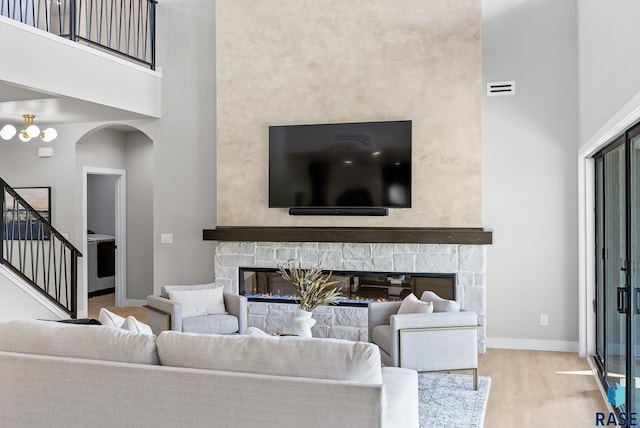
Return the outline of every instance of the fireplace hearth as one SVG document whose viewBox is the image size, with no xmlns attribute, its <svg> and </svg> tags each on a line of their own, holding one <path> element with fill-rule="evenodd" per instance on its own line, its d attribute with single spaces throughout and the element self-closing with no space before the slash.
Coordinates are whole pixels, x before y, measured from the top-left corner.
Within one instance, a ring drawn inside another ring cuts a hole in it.
<svg viewBox="0 0 640 428">
<path fill-rule="evenodd" d="M 384 301 L 399 301 L 411 293 L 420 297 L 424 291 L 432 291 L 445 299 L 456 300 L 456 273 L 377 272 L 351 271 L 324 271 L 325 275 L 331 273 L 331 279 L 337 281 L 336 287 L 341 289 L 342 296 L 337 304 L 341 306 L 367 306 L 369 302 Z M 296 292 L 291 285 L 278 274 L 275 268 L 239 267 L 239 294 L 245 295 L 250 301 L 281 303 L 295 303 L 297 298 Z"/>
</svg>

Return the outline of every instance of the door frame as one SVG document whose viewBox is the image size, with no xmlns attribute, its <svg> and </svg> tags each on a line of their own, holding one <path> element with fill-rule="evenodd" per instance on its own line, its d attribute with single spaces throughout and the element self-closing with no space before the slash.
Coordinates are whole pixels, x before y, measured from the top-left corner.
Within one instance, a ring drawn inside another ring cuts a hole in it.
<svg viewBox="0 0 640 428">
<path fill-rule="evenodd" d="M 619 110 L 579 148 L 578 155 L 578 265 L 579 331 L 579 355 L 584 358 L 595 354 L 595 314 L 593 310 L 592 302 L 595 297 L 595 195 L 595 163 L 592 157 L 594 155 L 640 121 L 640 91 L 632 99 Z"/>
<path fill-rule="evenodd" d="M 126 273 L 126 170 L 92 167 L 82 167 L 83 193 L 83 201 L 82 205 L 83 217 L 83 254 L 88 254 L 87 239 L 88 220 L 87 217 L 87 196 L 88 186 L 87 184 L 89 175 L 103 175 L 116 177 L 115 194 L 115 238 L 116 242 L 115 263 L 115 306 L 118 307 L 126 306 L 126 292 L 127 288 Z M 88 286 L 88 258 L 83 256 L 84 274 L 84 283 Z M 85 292 L 83 298 L 85 301 L 85 307 L 88 307 L 88 293 Z"/>
</svg>

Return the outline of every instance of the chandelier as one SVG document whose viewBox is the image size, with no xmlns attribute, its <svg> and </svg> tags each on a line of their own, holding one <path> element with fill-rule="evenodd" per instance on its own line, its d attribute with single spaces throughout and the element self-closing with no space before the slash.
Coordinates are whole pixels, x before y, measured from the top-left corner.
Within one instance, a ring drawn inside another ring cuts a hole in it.
<svg viewBox="0 0 640 428">
<path fill-rule="evenodd" d="M 36 115 L 30 114 L 23 114 L 24 124 L 21 130 L 17 131 L 16 127 L 10 124 L 5 125 L 0 131 L 0 137 L 5 140 L 10 140 L 17 134 L 19 139 L 23 142 L 28 142 L 33 138 L 40 137 L 41 141 L 48 142 L 53 141 L 57 136 L 57 132 L 54 128 L 50 127 L 41 131 L 39 127 L 33 123 Z"/>
</svg>

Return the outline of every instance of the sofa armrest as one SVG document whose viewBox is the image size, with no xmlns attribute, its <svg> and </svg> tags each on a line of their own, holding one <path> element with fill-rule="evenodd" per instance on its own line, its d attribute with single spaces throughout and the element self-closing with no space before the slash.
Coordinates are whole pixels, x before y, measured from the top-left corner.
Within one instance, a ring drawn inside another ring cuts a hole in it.
<svg viewBox="0 0 640 428">
<path fill-rule="evenodd" d="M 382 367 L 382 376 L 384 387 L 386 401 L 385 414 L 384 418 L 388 422 L 382 426 L 394 426 L 410 428 L 418 428 L 419 424 L 418 393 L 418 376 L 415 370 L 393 367 Z"/>
<path fill-rule="evenodd" d="M 372 332 L 373 328 L 379 325 L 389 325 L 391 316 L 396 314 L 402 302 L 377 302 L 368 304 L 368 341 L 372 343 Z"/>
<path fill-rule="evenodd" d="M 392 330 L 396 330 L 414 328 L 441 328 L 460 327 L 477 326 L 477 313 L 468 311 L 461 311 L 459 312 L 447 312 L 425 313 L 403 314 L 393 314 L 390 318 L 390 323 Z"/>
<path fill-rule="evenodd" d="M 162 331 L 166 330 L 168 325 L 170 330 L 178 331 L 182 331 L 182 304 L 156 295 L 149 295 L 147 298 L 147 306 L 148 322 L 152 329 L 154 334 L 158 334 Z M 169 317 L 167 326 L 167 317 Z"/>
<path fill-rule="evenodd" d="M 416 346 L 423 347 L 437 348 L 439 340 L 436 336 L 438 330 L 447 331 L 454 329 L 473 329 L 462 334 L 470 337 L 477 334 L 477 314 L 469 311 L 462 311 L 458 312 L 391 314 L 389 320 L 392 338 L 389 355 L 393 366 L 399 367 L 401 366 L 414 368 L 418 367 L 414 363 L 402 358 L 403 353 L 407 358 L 409 348 Z M 410 354 L 420 358 L 419 352 Z M 405 349 L 401 351 L 401 342 Z M 400 334 L 405 335 L 402 339 Z"/>
<path fill-rule="evenodd" d="M 228 313 L 237 317 L 238 318 L 239 334 L 244 334 L 247 327 L 248 322 L 247 305 L 247 299 L 245 296 L 228 293 L 223 293 L 225 307 Z"/>
</svg>

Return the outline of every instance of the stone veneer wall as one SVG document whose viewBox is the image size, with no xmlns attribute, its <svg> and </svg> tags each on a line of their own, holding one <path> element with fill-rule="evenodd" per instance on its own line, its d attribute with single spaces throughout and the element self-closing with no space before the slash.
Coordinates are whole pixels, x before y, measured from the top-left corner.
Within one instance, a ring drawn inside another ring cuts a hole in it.
<svg viewBox="0 0 640 428">
<path fill-rule="evenodd" d="M 480 327 L 479 334 L 479 352 L 484 353 L 486 349 L 485 332 L 485 270 L 486 248 L 482 245 L 432 244 L 388 244 L 336 243 L 242 242 L 230 242 L 226 241 L 215 244 L 215 282 L 224 286 L 226 291 L 239 293 L 239 267 L 260 267 L 273 268 L 291 259 L 300 260 L 304 268 L 321 263 L 324 269 L 337 270 L 399 272 L 456 273 L 456 299 L 464 309 L 478 313 Z M 317 322 L 313 329 L 314 336 L 367 341 L 367 309 L 362 307 L 329 306 L 316 309 L 313 316 Z M 282 331 L 292 320 L 297 305 L 284 303 L 249 302 L 249 324 L 270 333 Z"/>
</svg>

